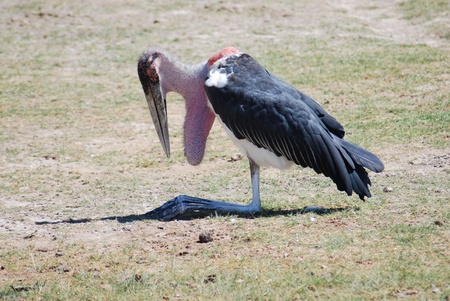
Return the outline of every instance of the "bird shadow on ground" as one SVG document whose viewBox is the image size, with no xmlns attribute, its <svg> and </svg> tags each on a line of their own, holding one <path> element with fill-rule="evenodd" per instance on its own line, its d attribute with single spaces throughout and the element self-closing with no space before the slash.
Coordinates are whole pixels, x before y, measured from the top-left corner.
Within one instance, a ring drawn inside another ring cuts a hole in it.
<svg viewBox="0 0 450 301">
<path fill-rule="evenodd" d="M 293 215 L 313 213 L 319 215 L 326 215 L 338 212 L 354 210 L 355 209 L 349 207 L 331 208 L 326 208 L 319 206 L 307 206 L 301 209 L 295 209 L 291 210 L 283 209 L 263 209 L 262 214 L 233 214 L 210 211 L 199 211 L 187 212 L 173 220 L 191 220 L 203 218 L 214 215 L 215 216 L 235 216 L 242 218 L 252 219 L 262 217 L 289 216 Z M 39 221 L 35 222 L 36 225 L 59 224 L 77 224 L 93 222 L 114 220 L 123 223 L 127 223 L 144 220 L 156 220 L 150 214 L 152 211 L 142 214 L 134 214 L 122 216 L 111 216 L 99 218 L 85 218 L 75 219 L 71 218 L 57 221 Z"/>
</svg>

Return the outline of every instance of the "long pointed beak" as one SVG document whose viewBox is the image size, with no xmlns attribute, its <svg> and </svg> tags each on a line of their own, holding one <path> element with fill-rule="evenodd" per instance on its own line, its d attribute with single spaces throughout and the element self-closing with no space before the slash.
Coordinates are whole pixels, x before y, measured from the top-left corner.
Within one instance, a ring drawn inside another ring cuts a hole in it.
<svg viewBox="0 0 450 301">
<path fill-rule="evenodd" d="M 167 157 L 170 157 L 170 146 L 167 117 L 166 100 L 162 98 L 161 91 L 159 84 L 155 85 L 152 84 L 150 87 L 150 93 L 146 95 L 147 104 L 151 114 L 153 122 L 161 144 L 164 150 Z"/>
<path fill-rule="evenodd" d="M 163 98 L 158 74 L 155 69 L 151 69 L 147 68 L 147 64 L 148 58 L 145 62 L 142 58 L 138 65 L 138 73 L 147 102 L 158 137 L 167 157 L 170 157 L 170 146 L 167 117 L 166 100 Z"/>
</svg>

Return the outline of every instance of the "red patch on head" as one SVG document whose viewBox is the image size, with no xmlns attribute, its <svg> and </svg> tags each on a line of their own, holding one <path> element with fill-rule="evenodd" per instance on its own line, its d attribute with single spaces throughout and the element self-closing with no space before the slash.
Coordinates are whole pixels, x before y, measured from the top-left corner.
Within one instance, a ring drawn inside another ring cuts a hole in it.
<svg viewBox="0 0 450 301">
<path fill-rule="evenodd" d="M 240 52 L 239 50 L 234 47 L 228 47 L 226 48 L 225 48 L 210 58 L 207 63 L 209 65 L 207 66 L 212 66 L 215 62 L 224 57 L 226 57 L 235 54 L 239 54 Z"/>
</svg>

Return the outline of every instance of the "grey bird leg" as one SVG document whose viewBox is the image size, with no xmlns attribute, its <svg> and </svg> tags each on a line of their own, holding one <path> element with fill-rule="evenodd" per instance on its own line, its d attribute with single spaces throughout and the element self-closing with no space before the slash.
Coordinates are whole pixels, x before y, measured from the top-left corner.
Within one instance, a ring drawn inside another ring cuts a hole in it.
<svg viewBox="0 0 450 301">
<path fill-rule="evenodd" d="M 147 218 L 156 220 L 169 221 L 176 217 L 192 211 L 205 212 L 214 211 L 226 213 L 251 214 L 261 213 L 262 209 L 260 200 L 259 185 L 259 175 L 260 167 L 256 164 L 250 161 L 250 166 L 252 189 L 252 202 L 247 205 L 233 204 L 233 203 L 210 200 L 184 195 L 180 195 L 168 201 L 161 206 L 145 214 Z"/>
</svg>

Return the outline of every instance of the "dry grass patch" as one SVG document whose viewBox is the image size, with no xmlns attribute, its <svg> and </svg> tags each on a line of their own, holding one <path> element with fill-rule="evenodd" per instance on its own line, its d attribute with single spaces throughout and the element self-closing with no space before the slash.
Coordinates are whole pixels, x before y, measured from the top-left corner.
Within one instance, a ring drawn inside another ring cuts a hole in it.
<svg viewBox="0 0 450 301">
<path fill-rule="evenodd" d="M 294 300 L 323 299 L 346 300 L 412 299 L 445 300 L 450 296 L 448 275 L 450 155 L 449 53 L 448 39 L 428 25 L 445 17 L 439 1 L 430 1 L 431 8 L 419 12 L 415 3 L 333 1 L 321 4 L 314 1 L 260 2 L 230 1 L 223 3 L 170 1 L 146 3 L 131 1 L 79 3 L 56 0 L 1 2 L 0 7 L 0 211 L 0 300 L 207 300 Z M 308 170 L 293 169 L 288 171 L 262 170 L 262 195 L 264 211 L 260 218 L 213 215 L 165 223 L 139 219 L 141 215 L 180 193 L 241 203 L 250 201 L 248 162 L 235 156 L 238 151 L 217 124 L 212 129 L 204 162 L 198 167 L 188 166 L 183 157 L 182 132 L 184 105 L 179 96 L 169 94 L 168 105 L 173 157 L 165 159 L 153 129 L 136 72 L 137 57 L 149 46 L 161 46 L 188 63 L 198 62 L 227 45 L 234 45 L 254 56 L 270 70 L 319 101 L 333 115 L 345 125 L 348 138 L 381 156 L 387 168 L 383 174 L 371 175 L 373 197 L 364 203 L 337 192 L 331 181 Z M 309 204 L 337 210 L 325 215 L 301 214 L 300 210 Z M 200 244 L 201 234 L 210 237 Z"/>
</svg>

